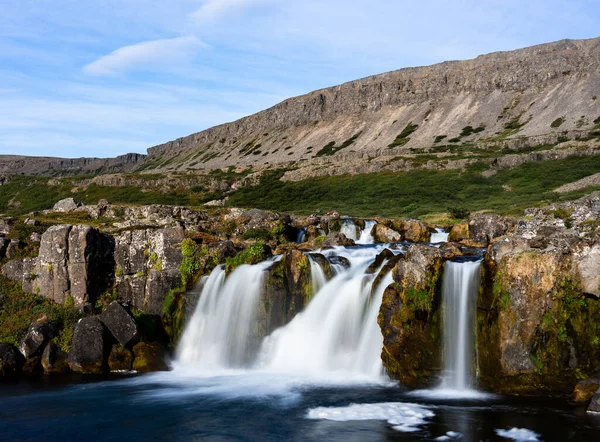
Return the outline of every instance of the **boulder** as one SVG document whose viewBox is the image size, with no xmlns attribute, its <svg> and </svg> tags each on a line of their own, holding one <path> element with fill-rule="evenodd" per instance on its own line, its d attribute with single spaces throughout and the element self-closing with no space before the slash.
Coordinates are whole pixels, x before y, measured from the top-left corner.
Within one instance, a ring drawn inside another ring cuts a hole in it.
<svg viewBox="0 0 600 442">
<path fill-rule="evenodd" d="M 24 362 L 24 358 L 17 348 L 10 344 L 4 343 L 0 343 L 0 380 L 12 380 L 18 378 L 22 372 Z"/>
<path fill-rule="evenodd" d="M 402 241 L 402 234 L 396 231 L 391 228 L 379 223 L 378 223 L 373 226 L 371 233 L 377 243 L 385 243 L 398 242 Z"/>
<path fill-rule="evenodd" d="M 411 242 L 428 242 L 433 231 L 433 230 L 419 220 L 409 220 L 404 222 L 404 240 Z"/>
<path fill-rule="evenodd" d="M 41 363 L 45 373 L 49 375 L 62 375 L 67 374 L 70 370 L 67 358 L 67 354 L 54 342 L 49 342 L 46 346 L 42 354 Z"/>
<path fill-rule="evenodd" d="M 108 366 L 111 371 L 129 371 L 132 369 L 134 357 L 132 352 L 126 348 L 121 345 L 114 344 L 113 346 L 108 359 Z"/>
<path fill-rule="evenodd" d="M 55 212 L 58 212 L 67 213 L 75 211 L 80 205 L 72 198 L 66 198 L 61 200 L 56 203 L 55 204 L 52 210 Z"/>
<path fill-rule="evenodd" d="M 481 215 L 473 215 L 469 217 L 468 223 L 470 239 L 479 244 L 485 245 L 494 239 L 505 235 L 517 225 L 516 219 L 493 214 L 485 214 Z"/>
<path fill-rule="evenodd" d="M 588 412 L 600 413 L 600 388 L 593 396 L 589 405 L 587 409 Z"/>
<path fill-rule="evenodd" d="M 10 239 L 3 237 L 0 236 L 0 260 L 6 258 L 6 252 L 9 245 L 11 241 Z"/>
<path fill-rule="evenodd" d="M 321 244 L 321 247 L 347 246 L 354 246 L 355 244 L 354 240 L 347 238 L 343 233 L 337 232 L 330 232 L 325 238 Z"/>
<path fill-rule="evenodd" d="M 465 240 L 469 238 L 469 225 L 466 221 L 453 225 L 450 231 L 448 239 L 450 241 L 459 242 Z"/>
<path fill-rule="evenodd" d="M 11 231 L 13 228 L 15 220 L 12 218 L 0 218 L 0 234 L 4 235 L 8 235 Z"/>
<path fill-rule="evenodd" d="M 582 403 L 590 401 L 595 394 L 600 388 L 600 376 L 595 377 L 582 380 L 577 383 L 571 396 L 571 401 L 577 403 Z"/>
<path fill-rule="evenodd" d="M 166 361 L 166 353 L 164 347 L 158 343 L 154 342 L 140 342 L 134 346 L 133 350 L 134 354 L 133 370 L 140 372 L 168 371 L 168 365 Z"/>
<path fill-rule="evenodd" d="M 25 358 L 29 358 L 33 356 L 41 355 L 44 348 L 49 341 L 55 337 L 58 332 L 58 325 L 56 322 L 48 320 L 46 316 L 44 316 L 31 323 L 26 334 L 20 344 L 19 349 Z"/>
<path fill-rule="evenodd" d="M 370 274 L 378 272 L 384 263 L 388 262 L 387 263 L 390 267 L 390 269 L 393 268 L 402 257 L 400 254 L 396 255 L 387 248 L 378 254 L 373 262 L 369 266 L 366 271 L 366 273 Z"/>
<path fill-rule="evenodd" d="M 68 356 L 68 362 L 70 369 L 77 373 L 88 374 L 100 374 L 105 371 L 106 339 L 104 326 L 97 317 L 87 317 L 82 319 L 76 324 L 72 341 L 72 346 Z"/>
<path fill-rule="evenodd" d="M 118 342 L 124 347 L 136 342 L 139 337 L 139 330 L 134 318 L 118 301 L 113 301 L 108 306 L 98 317 L 98 318 L 107 328 Z"/>
</svg>

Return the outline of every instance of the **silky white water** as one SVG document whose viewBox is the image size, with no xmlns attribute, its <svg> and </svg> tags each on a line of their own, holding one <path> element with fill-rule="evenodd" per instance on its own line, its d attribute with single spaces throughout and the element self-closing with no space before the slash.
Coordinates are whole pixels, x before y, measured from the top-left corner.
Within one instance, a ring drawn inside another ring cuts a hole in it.
<svg viewBox="0 0 600 442">
<path fill-rule="evenodd" d="M 431 234 L 430 239 L 430 243 L 435 244 L 439 243 L 446 242 L 448 241 L 449 233 L 445 231 L 446 230 L 439 228 L 435 228 L 436 232 Z"/>
<path fill-rule="evenodd" d="M 345 219 L 342 224 L 340 231 L 343 234 L 349 239 L 353 239 L 351 240 L 357 241 L 359 237 L 359 232 L 358 228 L 351 219 Z"/>
<path fill-rule="evenodd" d="M 377 317 L 384 289 L 392 282 L 391 274 L 386 275 L 377 287 L 371 287 L 377 274 L 365 274 L 366 269 L 384 246 L 347 249 L 340 247 L 323 252 L 329 257 L 344 256 L 351 264 L 349 269 L 339 265 L 337 274 L 329 281 L 319 263 L 309 255 L 312 283 L 315 294 L 309 304 L 288 323 L 265 338 L 258 349 L 252 331 L 257 319 L 259 302 L 264 286 L 263 273 L 273 262 L 269 261 L 253 266 L 241 266 L 226 278 L 223 267 L 216 268 L 206 281 L 196 310 L 181 339 L 177 364 L 188 369 L 211 372 L 243 368 L 261 371 L 319 377 L 338 376 L 376 380 L 382 377 L 381 354 L 383 339 L 377 323 Z"/>
<path fill-rule="evenodd" d="M 377 224 L 376 222 L 371 220 L 367 220 L 366 222 L 365 220 L 365 228 L 361 231 L 360 236 L 356 242 L 356 244 L 363 244 L 365 245 L 370 244 L 374 244 L 375 240 L 371 233 L 373 227 Z"/>
<path fill-rule="evenodd" d="M 373 236 L 372 236 L 371 232 L 374 225 L 377 224 L 376 221 L 369 220 L 365 220 L 365 228 L 361 230 L 359 228 L 353 221 L 352 219 L 345 219 L 342 224 L 340 232 L 344 234 L 348 238 L 354 240 L 356 244 L 367 245 L 376 243 Z"/>
<path fill-rule="evenodd" d="M 473 382 L 474 348 L 476 299 L 479 287 L 480 275 L 480 261 L 462 262 L 453 262 L 449 261 L 445 263 L 442 294 L 443 310 L 444 356 L 444 372 L 442 384 L 442 389 L 460 390 L 471 390 Z"/>
</svg>

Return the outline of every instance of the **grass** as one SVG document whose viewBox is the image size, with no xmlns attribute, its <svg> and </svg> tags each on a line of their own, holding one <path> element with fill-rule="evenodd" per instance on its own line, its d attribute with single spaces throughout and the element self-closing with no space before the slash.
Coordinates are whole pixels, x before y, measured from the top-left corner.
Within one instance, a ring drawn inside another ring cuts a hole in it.
<svg viewBox="0 0 600 442">
<path fill-rule="evenodd" d="M 61 329 L 55 340 L 64 351 L 68 351 L 73 332 L 73 326 L 81 316 L 80 312 L 72 307 L 66 307 L 55 303 L 51 300 L 36 295 L 23 293 L 20 284 L 8 280 L 0 274 L 0 286 L 5 297 L 1 303 L 0 316 L 0 342 L 4 342 L 19 346 L 20 340 L 24 337 L 31 322 L 45 315 L 50 320 L 56 321 Z"/>
<path fill-rule="evenodd" d="M 333 209 L 345 214 L 369 217 L 419 216 L 439 212 L 448 207 L 460 207 L 472 212 L 486 210 L 509 214 L 521 213 L 524 208 L 576 198 L 588 193 L 592 188 L 560 195 L 552 191 L 560 185 L 578 180 L 600 170 L 600 155 L 585 157 L 569 157 L 565 159 L 524 164 L 512 169 L 501 170 L 494 176 L 487 178 L 482 177 L 480 172 L 486 167 L 482 164 L 471 166 L 466 171 L 448 170 L 444 171 L 416 170 L 405 172 L 384 172 L 351 176 L 316 177 L 296 182 L 283 182 L 279 180 L 285 171 L 272 171 L 266 174 L 258 186 L 240 189 L 231 195 L 228 205 L 287 211 L 298 214 L 324 213 Z M 502 185 L 509 185 L 513 190 L 507 193 Z"/>
<path fill-rule="evenodd" d="M 388 147 L 391 148 L 404 145 L 410 141 L 410 135 L 418 129 L 418 124 L 413 124 L 410 121 L 402 131 Z"/>
<path fill-rule="evenodd" d="M 339 146 L 336 146 L 336 142 L 334 140 L 326 145 L 313 156 L 315 157 L 329 156 L 333 155 L 339 151 L 348 147 L 353 144 L 356 140 L 361 134 L 361 131 L 348 139 Z"/>
</svg>

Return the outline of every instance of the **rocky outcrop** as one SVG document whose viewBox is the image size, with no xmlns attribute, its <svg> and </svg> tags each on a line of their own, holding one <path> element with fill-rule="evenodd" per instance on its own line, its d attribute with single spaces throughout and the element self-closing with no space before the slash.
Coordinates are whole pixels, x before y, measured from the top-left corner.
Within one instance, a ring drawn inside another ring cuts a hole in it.
<svg viewBox="0 0 600 442">
<path fill-rule="evenodd" d="M 121 300 L 140 310 L 159 315 L 161 314 L 164 300 L 169 291 L 181 285 L 181 277 L 179 271 L 182 259 L 180 244 L 185 238 L 184 228 L 179 227 L 156 230 L 137 230 L 123 232 L 115 237 L 116 290 Z"/>
<path fill-rule="evenodd" d="M 72 371 L 83 374 L 101 374 L 105 372 L 106 367 L 105 363 L 107 354 L 107 347 L 108 341 L 106 335 L 106 331 L 102 323 L 95 317 L 88 317 L 80 320 L 75 327 L 72 343 L 72 347 L 68 355 L 68 364 Z"/>
<path fill-rule="evenodd" d="M 590 401 L 595 394 L 600 388 L 600 377 L 596 376 L 596 377 L 586 379 L 578 382 L 571 396 L 571 401 L 575 403 L 586 403 Z"/>
<path fill-rule="evenodd" d="M 53 207 L 52 211 L 54 212 L 67 213 L 75 211 L 80 205 L 72 198 L 66 198 L 57 202 Z"/>
<path fill-rule="evenodd" d="M 18 378 L 22 372 L 24 361 L 23 357 L 16 347 L 5 343 L 0 343 L 0 381 L 5 380 L 12 380 Z"/>
<path fill-rule="evenodd" d="M 439 249 L 420 244 L 410 246 L 405 256 L 399 260 L 393 270 L 394 283 L 385 290 L 378 318 L 378 322 L 384 338 L 384 347 L 382 353 L 382 359 L 387 372 L 406 386 L 417 387 L 431 384 L 433 378 L 441 369 L 441 331 L 440 326 L 441 278 L 444 259 Z"/>
<path fill-rule="evenodd" d="M 114 371 L 119 372 L 132 370 L 134 357 L 132 352 L 128 349 L 121 345 L 114 344 L 112 348 L 108 360 L 108 364 L 110 371 Z"/>
<path fill-rule="evenodd" d="M 396 231 L 391 228 L 377 222 L 372 229 L 371 234 L 375 240 L 375 242 L 382 243 L 400 242 L 403 239 L 402 234 Z"/>
</svg>

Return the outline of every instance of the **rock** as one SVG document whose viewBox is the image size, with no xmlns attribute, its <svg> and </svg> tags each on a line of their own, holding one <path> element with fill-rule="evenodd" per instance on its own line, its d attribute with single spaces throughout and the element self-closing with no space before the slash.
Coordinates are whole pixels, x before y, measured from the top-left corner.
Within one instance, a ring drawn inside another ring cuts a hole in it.
<svg viewBox="0 0 600 442">
<path fill-rule="evenodd" d="M 97 317 L 87 317 L 82 319 L 76 324 L 72 341 L 72 346 L 68 356 L 68 362 L 70 369 L 77 373 L 88 374 L 102 374 L 105 370 L 106 340 L 104 327 Z"/>
<path fill-rule="evenodd" d="M 469 238 L 469 224 L 466 222 L 463 222 L 456 224 L 451 228 L 448 239 L 449 241 L 458 242 L 462 241 Z"/>
<path fill-rule="evenodd" d="M 18 253 L 20 248 L 21 248 L 21 243 L 19 240 L 13 239 L 11 240 L 10 240 L 6 246 L 5 252 L 4 253 L 6 258 L 11 259 L 15 257 Z"/>
<path fill-rule="evenodd" d="M 2 237 L 0 237 L 0 260 L 6 258 L 6 252 L 9 245 L 11 241 L 10 239 Z"/>
<path fill-rule="evenodd" d="M 42 235 L 36 232 L 34 232 L 30 235 L 29 240 L 34 243 L 38 243 L 41 242 Z"/>
<path fill-rule="evenodd" d="M 121 345 L 114 344 L 112 348 L 111 352 L 108 359 L 108 366 L 111 371 L 130 371 L 133 366 L 133 359 L 134 361 L 133 353 L 129 350 Z"/>
<path fill-rule="evenodd" d="M 411 242 L 428 242 L 433 231 L 434 230 L 427 226 L 422 222 L 418 220 L 409 220 L 404 222 L 404 240 Z"/>
<path fill-rule="evenodd" d="M 54 206 L 52 210 L 55 212 L 59 212 L 66 213 L 75 211 L 80 205 L 72 198 L 66 198 L 57 202 Z"/>
<path fill-rule="evenodd" d="M 154 342 L 146 343 L 148 342 L 140 342 L 134 346 L 133 350 L 134 354 L 133 370 L 140 372 L 168 371 L 168 365 L 166 361 L 166 354 L 163 346 Z"/>
<path fill-rule="evenodd" d="M 578 382 L 571 396 L 571 401 L 577 403 L 581 403 L 590 401 L 591 399 L 600 388 L 600 377 L 593 377 Z"/>
<path fill-rule="evenodd" d="M 0 343 L 0 380 L 13 380 L 19 377 L 22 372 L 24 362 L 24 358 L 17 348 L 10 344 L 4 343 Z"/>
<path fill-rule="evenodd" d="M 67 354 L 63 351 L 60 348 L 55 342 L 49 342 L 46 346 L 42 354 L 41 363 L 45 373 L 49 375 L 62 375 L 67 374 L 70 370 L 67 358 Z"/>
<path fill-rule="evenodd" d="M 232 241 L 226 240 L 228 241 L 223 241 L 218 244 L 217 251 L 217 257 L 219 263 L 225 262 L 227 258 L 235 256 L 237 251 Z"/>
<path fill-rule="evenodd" d="M 594 296 L 600 299 L 600 243 L 598 242 L 591 245 L 583 241 L 571 248 L 573 255 L 573 272 L 578 273 L 582 284 L 582 290 L 586 293 Z"/>
<path fill-rule="evenodd" d="M 600 388 L 593 396 L 589 405 L 587 409 L 588 412 L 600 413 Z"/>
<path fill-rule="evenodd" d="M 440 325 L 441 281 L 443 262 L 442 252 L 437 248 L 421 244 L 413 244 L 409 248 L 404 258 L 399 260 L 392 272 L 395 282 L 386 288 L 378 316 L 378 321 L 384 340 L 384 347 L 382 351 L 382 361 L 389 375 L 401 381 L 403 385 L 410 387 L 420 387 L 431 385 L 435 380 L 435 376 L 441 371 L 441 330 Z"/>
<path fill-rule="evenodd" d="M 371 234 L 374 238 L 376 243 L 385 243 L 398 242 L 402 241 L 402 234 L 382 224 L 376 223 L 372 229 Z"/>
<path fill-rule="evenodd" d="M 297 250 L 290 250 L 282 257 L 285 267 L 285 273 L 288 292 L 290 296 L 288 314 L 291 319 L 307 305 L 314 294 L 311 281 L 311 267 L 309 259 L 304 253 Z"/>
<path fill-rule="evenodd" d="M 352 246 L 356 243 L 351 239 L 347 238 L 343 233 L 337 232 L 330 232 L 325 238 L 321 244 L 321 247 L 347 246 Z"/>
<path fill-rule="evenodd" d="M 44 316 L 31 323 L 26 334 L 20 344 L 19 349 L 25 358 L 29 358 L 36 355 L 40 355 L 49 341 L 55 337 L 58 332 L 58 325 L 56 322 L 48 320 L 46 316 Z"/>
<path fill-rule="evenodd" d="M 28 378 L 33 379 L 38 378 L 42 376 L 44 372 L 41 362 L 41 356 L 37 355 L 39 356 L 34 356 L 26 359 L 23 368 L 23 375 Z"/>
<path fill-rule="evenodd" d="M 380 253 L 376 256 L 374 261 L 370 264 L 365 273 L 371 274 L 379 271 L 383 264 L 387 261 L 387 264 L 390 265 L 390 268 L 393 268 L 402 257 L 400 254 L 396 255 L 387 248 Z"/>
<path fill-rule="evenodd" d="M 469 231 L 469 238 L 479 244 L 487 244 L 494 239 L 506 234 L 517 225 L 516 219 L 493 214 L 484 214 L 482 215 L 474 215 L 470 216 L 468 221 Z"/>
<path fill-rule="evenodd" d="M 136 342 L 139 337 L 139 331 L 136 323 L 132 315 L 117 301 L 113 301 L 108 306 L 98 317 L 98 318 L 107 328 L 118 342 L 123 346 L 127 346 Z"/>
</svg>

